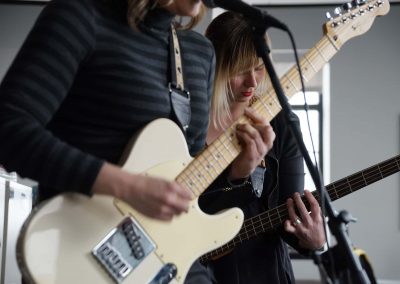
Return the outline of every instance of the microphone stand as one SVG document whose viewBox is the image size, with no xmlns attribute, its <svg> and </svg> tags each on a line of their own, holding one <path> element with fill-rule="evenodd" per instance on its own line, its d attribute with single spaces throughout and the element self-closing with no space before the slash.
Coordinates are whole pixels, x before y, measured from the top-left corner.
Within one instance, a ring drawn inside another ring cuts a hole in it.
<svg viewBox="0 0 400 284">
<path fill-rule="evenodd" d="M 331 204 L 331 200 L 323 184 L 321 176 L 317 168 L 312 162 L 302 138 L 300 130 L 292 117 L 292 110 L 287 98 L 283 91 L 269 55 L 270 50 L 266 43 L 264 36 L 267 29 L 271 27 L 268 22 L 268 18 L 264 17 L 264 13 L 260 10 L 258 16 L 254 18 L 254 10 L 252 19 L 246 18 L 253 26 L 254 43 L 258 54 L 262 59 L 265 65 L 280 104 L 285 115 L 285 118 L 292 132 L 304 158 L 307 166 L 321 198 L 321 204 L 324 208 L 329 219 L 328 224 L 333 235 L 335 236 L 339 250 L 344 258 L 351 273 L 353 283 L 360 284 L 370 284 L 368 277 L 363 270 L 359 260 L 353 253 L 348 236 L 346 232 L 346 220 L 342 216 L 346 214 L 336 214 Z"/>
</svg>

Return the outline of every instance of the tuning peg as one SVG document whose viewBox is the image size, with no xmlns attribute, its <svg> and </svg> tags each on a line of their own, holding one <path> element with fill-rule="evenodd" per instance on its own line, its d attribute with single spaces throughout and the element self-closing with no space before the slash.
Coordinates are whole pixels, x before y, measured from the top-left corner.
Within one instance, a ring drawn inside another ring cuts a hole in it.
<svg viewBox="0 0 400 284">
<path fill-rule="evenodd" d="M 333 18 L 330 13 L 331 12 L 326 12 L 326 18 L 329 20 L 333 20 Z"/>
<path fill-rule="evenodd" d="M 373 11 L 375 7 L 373 6 L 375 5 L 369 4 L 367 9 L 370 11 Z"/>
<path fill-rule="evenodd" d="M 342 23 L 339 21 L 335 21 L 331 14 L 329 13 L 331 12 L 326 12 L 326 16 L 329 21 L 332 21 L 332 24 L 331 24 L 334 28 L 340 25 Z"/>
<path fill-rule="evenodd" d="M 341 15 L 342 11 L 340 7 L 336 7 L 334 10 L 334 13 L 339 16 Z"/>
<path fill-rule="evenodd" d="M 348 2 L 344 4 L 343 3 L 342 7 L 344 11 L 348 11 L 351 10 L 352 6 L 353 7 L 351 3 Z"/>
</svg>

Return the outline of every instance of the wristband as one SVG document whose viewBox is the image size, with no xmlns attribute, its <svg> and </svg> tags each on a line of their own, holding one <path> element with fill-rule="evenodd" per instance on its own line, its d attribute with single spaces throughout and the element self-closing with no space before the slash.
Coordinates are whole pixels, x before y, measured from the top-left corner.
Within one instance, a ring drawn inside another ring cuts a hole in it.
<svg viewBox="0 0 400 284">
<path fill-rule="evenodd" d="M 249 179 L 249 177 L 245 177 L 247 178 L 236 179 L 234 180 L 229 180 L 231 179 L 227 178 L 227 182 L 232 188 L 241 187 L 247 184 L 247 183 Z"/>
</svg>

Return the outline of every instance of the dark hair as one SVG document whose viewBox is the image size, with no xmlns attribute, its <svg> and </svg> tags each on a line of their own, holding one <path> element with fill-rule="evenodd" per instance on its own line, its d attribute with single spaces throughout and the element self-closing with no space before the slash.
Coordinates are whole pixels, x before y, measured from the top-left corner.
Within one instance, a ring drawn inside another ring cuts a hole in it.
<svg viewBox="0 0 400 284">
<path fill-rule="evenodd" d="M 127 19 L 129 24 L 133 29 L 137 29 L 138 24 L 143 21 L 147 14 L 150 10 L 156 8 L 158 4 L 158 0 L 123 0 L 127 2 Z M 192 17 L 188 24 L 182 27 L 178 26 L 176 27 L 179 28 L 190 29 L 199 23 L 205 15 L 206 9 L 204 5 L 202 5 L 199 15 Z M 117 0 L 120 1 L 122 0 Z"/>
</svg>

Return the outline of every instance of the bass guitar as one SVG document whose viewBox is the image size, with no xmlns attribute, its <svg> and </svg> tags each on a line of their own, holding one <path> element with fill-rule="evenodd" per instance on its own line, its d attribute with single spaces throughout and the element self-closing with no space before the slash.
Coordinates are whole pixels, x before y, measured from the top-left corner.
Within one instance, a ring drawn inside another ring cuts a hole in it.
<svg viewBox="0 0 400 284">
<path fill-rule="evenodd" d="M 258 236 L 263 233 L 270 232 L 283 224 L 285 220 L 289 219 L 289 216 L 286 204 L 282 204 L 274 208 L 247 219 L 244 222 L 242 228 L 236 237 L 226 244 L 202 256 L 200 260 L 204 263 L 210 260 L 218 258 L 230 252 L 237 246 L 246 241 Z M 334 201 L 359 190 L 371 184 L 387 177 L 400 171 L 400 154 L 394 157 L 379 163 L 375 165 L 334 182 L 326 186 L 326 189 L 332 201 Z M 320 198 L 317 192 L 315 191 L 311 193 L 318 201 L 320 204 Z M 302 199 L 305 204 L 309 205 L 303 195 Z"/>
</svg>

